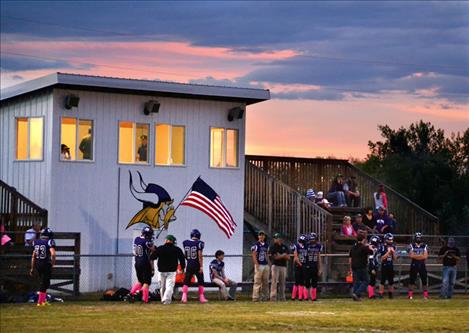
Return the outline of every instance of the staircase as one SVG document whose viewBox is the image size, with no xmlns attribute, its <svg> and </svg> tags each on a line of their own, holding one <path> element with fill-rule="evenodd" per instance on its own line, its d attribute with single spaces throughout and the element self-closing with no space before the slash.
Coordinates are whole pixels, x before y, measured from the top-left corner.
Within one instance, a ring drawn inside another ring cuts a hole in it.
<svg viewBox="0 0 469 333">
<path fill-rule="evenodd" d="M 256 230 L 263 229 L 269 237 L 278 232 L 282 234 L 287 243 L 294 242 L 300 234 L 314 232 L 318 233 L 321 242 L 327 246 L 327 239 L 328 229 L 332 224 L 332 214 L 310 201 L 305 196 L 262 170 L 251 163 L 247 162 L 245 176 L 245 222 Z"/>
<path fill-rule="evenodd" d="M 40 207 L 20 193 L 13 187 L 0 180 L 0 234 L 0 238 L 4 233 L 10 237 L 11 241 L 0 247 L 0 284 L 7 292 L 13 294 L 37 290 L 37 280 L 29 275 L 33 247 L 25 247 L 24 240 L 25 231 L 31 228 L 35 222 L 39 222 L 43 228 L 48 226 L 48 211 Z M 66 232 L 68 233 L 54 232 L 54 238 L 57 244 L 56 248 L 57 258 L 52 275 L 52 282 L 50 289 L 77 296 L 79 294 L 80 270 L 80 233 Z"/>
</svg>

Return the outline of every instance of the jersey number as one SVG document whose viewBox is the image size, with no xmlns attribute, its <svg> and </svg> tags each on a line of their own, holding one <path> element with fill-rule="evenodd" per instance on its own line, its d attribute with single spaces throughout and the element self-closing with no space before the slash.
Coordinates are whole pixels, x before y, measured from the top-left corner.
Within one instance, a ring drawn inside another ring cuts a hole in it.
<svg viewBox="0 0 469 333">
<path fill-rule="evenodd" d="M 198 258 L 197 247 L 195 246 L 191 246 L 193 247 L 186 246 L 185 249 L 186 258 L 189 259 L 196 259 Z"/>
<path fill-rule="evenodd" d="M 47 256 L 47 250 L 45 245 L 36 245 L 35 248 L 36 258 L 41 259 L 45 259 Z"/>
<path fill-rule="evenodd" d="M 143 256 L 143 247 L 140 245 L 134 245 L 134 252 L 136 256 L 141 257 Z"/>
</svg>

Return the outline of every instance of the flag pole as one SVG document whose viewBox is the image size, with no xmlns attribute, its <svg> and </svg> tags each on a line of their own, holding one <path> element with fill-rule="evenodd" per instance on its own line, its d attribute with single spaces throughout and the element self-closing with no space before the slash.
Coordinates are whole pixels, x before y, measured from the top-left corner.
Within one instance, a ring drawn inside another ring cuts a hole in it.
<svg viewBox="0 0 469 333">
<path fill-rule="evenodd" d="M 181 204 L 190 192 L 191 192 L 193 184 L 191 186 L 187 192 L 185 194 L 181 200 L 176 207 L 173 214 L 174 215 Z M 160 228 L 156 236 L 156 239 L 158 239 L 158 238 L 163 231 L 164 230 L 164 226 Z M 201 176 L 202 175 L 199 175 L 196 180 L 197 181 Z M 168 230 L 169 228 L 169 223 L 171 223 L 170 221 L 168 224 Z"/>
</svg>

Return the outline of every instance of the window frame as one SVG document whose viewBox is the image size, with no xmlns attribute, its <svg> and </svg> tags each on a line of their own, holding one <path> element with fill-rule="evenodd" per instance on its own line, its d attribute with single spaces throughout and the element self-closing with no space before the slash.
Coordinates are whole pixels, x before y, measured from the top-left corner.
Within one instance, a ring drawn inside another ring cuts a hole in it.
<svg viewBox="0 0 469 333">
<path fill-rule="evenodd" d="M 35 116 L 18 116 L 20 115 L 14 117 L 15 137 L 14 146 L 15 144 L 14 155 L 14 162 L 40 162 L 44 161 L 44 157 L 45 135 L 45 115 Z M 42 120 L 42 132 L 41 159 L 30 159 L 30 121 L 31 117 L 36 119 L 41 118 Z M 18 119 L 27 119 L 27 159 L 18 159 L 18 124 Z"/>
<path fill-rule="evenodd" d="M 80 160 L 76 158 L 73 161 L 72 159 L 68 160 L 61 158 L 61 153 L 60 148 L 58 156 L 60 162 L 71 163 L 94 163 L 96 160 L 95 156 L 96 154 L 96 147 L 95 126 L 96 122 L 95 119 L 88 119 L 62 115 L 60 118 L 60 132 L 59 130 L 60 146 L 62 143 L 62 122 L 63 118 L 76 119 L 75 151 L 77 155 L 79 148 L 78 135 L 79 131 L 78 130 L 80 124 L 80 120 L 87 121 L 92 121 L 92 130 L 93 146 L 92 144 L 93 159 L 90 160 L 86 159 L 82 159 Z"/>
<path fill-rule="evenodd" d="M 151 160 L 152 156 L 151 155 L 151 123 L 140 122 L 129 120 L 118 120 L 117 125 L 117 135 L 118 139 L 117 150 L 117 164 L 127 165 L 152 166 Z M 134 141 L 132 145 L 132 152 L 133 162 L 121 162 L 119 154 L 120 154 L 120 144 L 121 140 L 120 133 L 120 124 L 125 122 L 132 123 L 132 134 Z M 136 160 L 137 150 L 135 146 L 137 141 L 137 125 L 144 125 L 148 126 L 148 136 L 147 141 L 148 149 L 147 162 L 141 162 Z"/>
<path fill-rule="evenodd" d="M 187 139 L 186 125 L 173 124 L 169 123 L 154 123 L 154 132 L 155 130 L 154 141 L 155 145 L 154 146 L 154 156 L 153 160 L 155 167 L 186 167 L 187 165 L 186 150 L 186 137 Z M 170 127 L 169 134 L 170 132 L 168 143 L 169 147 L 168 152 L 169 150 L 169 155 L 171 158 L 172 154 L 172 139 L 173 127 L 181 127 L 184 129 L 183 150 L 183 157 L 184 163 L 182 164 L 173 164 L 175 163 L 167 164 L 163 164 L 157 163 L 156 159 L 157 155 L 157 150 L 158 144 L 156 140 L 157 140 L 157 126 L 159 125 L 166 125 Z"/>
<path fill-rule="evenodd" d="M 209 159 L 208 163 L 210 169 L 231 169 L 233 170 L 240 169 L 240 151 L 239 147 L 240 143 L 240 138 L 239 134 L 240 130 L 236 128 L 227 127 L 219 126 L 209 126 Z M 212 129 L 223 129 L 224 134 L 223 135 L 222 156 L 222 166 L 211 166 L 211 156 L 212 144 L 211 140 L 212 134 Z M 226 158 L 227 156 L 227 146 L 228 138 L 227 134 L 230 129 L 237 132 L 236 152 L 237 160 L 237 166 L 227 166 Z"/>
</svg>

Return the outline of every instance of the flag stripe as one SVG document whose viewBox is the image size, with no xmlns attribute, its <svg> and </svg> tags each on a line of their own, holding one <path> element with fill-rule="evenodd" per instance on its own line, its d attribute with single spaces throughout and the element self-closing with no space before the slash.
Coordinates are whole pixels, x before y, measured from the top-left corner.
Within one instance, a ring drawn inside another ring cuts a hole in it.
<svg viewBox="0 0 469 333">
<path fill-rule="evenodd" d="M 220 207 L 212 201 L 206 198 L 206 197 L 199 193 L 194 191 L 189 197 L 195 197 L 206 202 L 207 205 L 214 209 L 217 214 L 224 222 L 230 226 L 230 229 L 233 229 L 234 232 L 234 227 L 229 219 Z"/>
<path fill-rule="evenodd" d="M 229 239 L 231 235 L 231 234 L 225 226 L 220 224 L 215 216 L 210 209 L 205 208 L 205 206 L 199 203 L 188 198 L 182 203 L 180 204 L 183 205 L 190 206 L 199 210 L 205 213 L 211 217 L 227 236 Z"/>
<path fill-rule="evenodd" d="M 233 227 L 233 228 L 237 226 L 233 219 L 231 215 L 226 208 L 222 202 L 219 196 L 218 198 L 218 195 L 214 202 L 222 211 L 223 212 L 227 219 Z"/>
<path fill-rule="evenodd" d="M 235 230 L 236 224 L 233 218 L 217 193 L 206 183 L 205 183 L 199 176 L 192 186 L 190 193 L 186 197 L 180 204 L 181 205 L 189 206 L 199 210 L 209 216 L 227 236 L 229 238 L 232 236 Z"/>
<path fill-rule="evenodd" d="M 195 192 L 189 196 L 186 200 L 186 201 L 195 202 L 204 206 L 204 208 L 210 210 L 214 217 L 216 217 L 217 223 L 221 223 L 222 224 L 232 233 L 234 230 L 230 224 L 223 218 L 217 210 L 212 207 L 212 202 L 204 197 L 196 194 L 198 193 L 196 192 Z"/>
<path fill-rule="evenodd" d="M 226 213 L 231 221 L 234 225 L 234 226 L 238 226 L 237 225 L 234 220 L 233 218 L 227 209 L 219 196 L 218 195 L 215 201 L 222 207 L 222 208 Z"/>
</svg>

